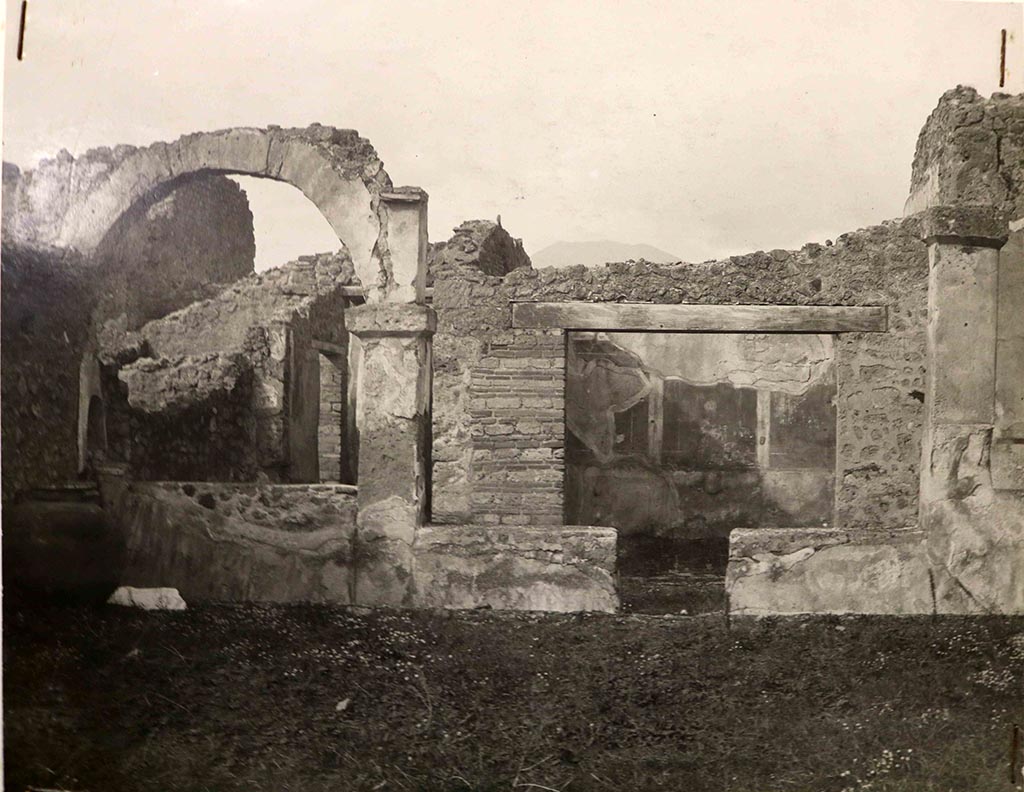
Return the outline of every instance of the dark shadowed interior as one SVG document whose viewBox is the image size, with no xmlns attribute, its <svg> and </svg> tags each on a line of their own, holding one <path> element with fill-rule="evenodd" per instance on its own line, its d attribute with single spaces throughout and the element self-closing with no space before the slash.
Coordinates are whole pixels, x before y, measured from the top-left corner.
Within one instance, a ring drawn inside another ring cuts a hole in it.
<svg viewBox="0 0 1024 792">
<path fill-rule="evenodd" d="M 619 572 L 625 578 L 659 579 L 668 584 L 689 580 L 720 586 L 727 560 L 729 532 L 736 528 L 828 526 L 833 522 L 836 419 L 834 400 L 836 389 L 831 337 L 805 334 L 614 333 L 573 332 L 569 337 L 566 402 L 566 522 L 584 525 L 611 525 L 619 530 Z M 671 597 L 657 607 L 672 607 Z"/>
</svg>

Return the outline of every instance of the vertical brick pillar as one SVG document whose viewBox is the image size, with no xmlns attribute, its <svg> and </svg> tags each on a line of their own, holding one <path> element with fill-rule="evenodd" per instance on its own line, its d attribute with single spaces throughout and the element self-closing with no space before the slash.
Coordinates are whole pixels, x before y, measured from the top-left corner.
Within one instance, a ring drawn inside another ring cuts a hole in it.
<svg viewBox="0 0 1024 792">
<path fill-rule="evenodd" d="M 1016 526 L 1022 537 L 1013 538 L 1014 526 L 1003 522 L 997 510 L 991 475 L 992 436 L 995 419 L 998 253 L 1007 238 L 1007 219 L 990 207 L 933 207 L 923 214 L 923 227 L 930 263 L 927 341 L 926 414 L 922 450 L 921 487 L 921 523 L 926 532 L 936 609 L 945 612 L 978 612 L 1004 610 L 1021 584 L 1013 567 L 1019 564 L 1024 525 Z"/>
<path fill-rule="evenodd" d="M 487 524 L 524 525 L 560 525 L 564 522 L 563 511 L 565 413 L 565 338 L 562 330 L 515 330 L 503 339 L 488 342 L 484 355 L 472 373 L 472 412 L 473 482 L 472 503 L 475 520 Z"/>
<path fill-rule="evenodd" d="M 436 328 L 436 316 L 431 308 L 417 304 L 380 303 L 363 305 L 346 313 L 346 326 L 362 343 L 361 379 L 357 398 L 360 430 L 356 567 L 356 602 L 362 605 L 408 605 L 412 596 L 412 545 L 417 528 L 426 520 L 426 509 L 431 383 L 431 338 Z"/>
</svg>

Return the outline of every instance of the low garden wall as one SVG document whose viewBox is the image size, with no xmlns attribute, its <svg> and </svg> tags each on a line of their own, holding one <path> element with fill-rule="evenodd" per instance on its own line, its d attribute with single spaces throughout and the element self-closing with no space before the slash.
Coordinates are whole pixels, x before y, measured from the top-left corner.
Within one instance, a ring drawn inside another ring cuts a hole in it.
<svg viewBox="0 0 1024 792">
<path fill-rule="evenodd" d="M 409 607 L 472 608 L 565 611 L 615 611 L 619 605 L 615 588 L 615 529 L 571 526 L 497 528 L 471 525 L 428 525 L 417 528 L 410 553 L 390 553 L 387 544 L 360 541 L 354 487 L 328 484 L 293 485 L 192 482 L 128 482 L 114 478 L 106 480 L 104 493 L 108 511 L 126 536 L 128 554 L 121 584 L 142 587 L 169 586 L 179 589 L 186 601 L 222 600 L 229 601 L 322 602 L 373 605 L 401 582 L 404 594 L 398 604 Z"/>
</svg>

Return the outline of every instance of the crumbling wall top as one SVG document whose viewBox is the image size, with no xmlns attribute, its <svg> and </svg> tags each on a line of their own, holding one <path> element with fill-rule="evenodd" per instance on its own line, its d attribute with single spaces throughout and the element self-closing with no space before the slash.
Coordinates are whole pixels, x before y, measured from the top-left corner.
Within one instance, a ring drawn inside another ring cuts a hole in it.
<svg viewBox="0 0 1024 792">
<path fill-rule="evenodd" d="M 139 346 L 142 339 L 153 356 L 169 358 L 206 353 L 236 353 L 247 349 L 251 328 L 276 323 L 288 323 L 298 314 L 308 313 L 309 309 L 321 299 L 342 299 L 344 287 L 357 282 L 350 257 L 343 251 L 306 256 L 276 268 L 248 276 L 226 287 L 218 294 L 144 325 L 137 334 L 125 334 L 113 323 L 108 323 L 101 336 L 101 355 L 108 360 L 123 357 L 120 350 L 127 346 Z"/>
<path fill-rule="evenodd" d="M 974 88 L 959 86 L 944 93 L 919 134 L 913 163 L 910 195 L 905 206 L 905 215 L 914 214 L 930 207 L 944 205 L 980 205 L 997 207 L 1015 218 L 1024 216 L 1024 93 L 1016 96 L 998 92 L 985 99 Z"/>
<path fill-rule="evenodd" d="M 453 236 L 445 242 L 431 243 L 428 255 L 428 285 L 432 285 L 434 273 L 437 268 L 448 266 L 473 267 L 488 275 L 501 277 L 518 268 L 533 266 L 523 247 L 522 240 L 514 238 L 498 223 L 487 220 L 466 220 L 453 230 Z"/>
</svg>

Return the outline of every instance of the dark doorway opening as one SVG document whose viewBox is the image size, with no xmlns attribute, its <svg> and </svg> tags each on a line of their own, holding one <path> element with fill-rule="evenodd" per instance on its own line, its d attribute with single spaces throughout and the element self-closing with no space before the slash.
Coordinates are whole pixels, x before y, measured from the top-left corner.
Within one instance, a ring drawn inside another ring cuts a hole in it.
<svg viewBox="0 0 1024 792">
<path fill-rule="evenodd" d="M 665 613 L 697 613 L 724 609 L 729 534 L 734 528 L 819 526 L 831 524 L 834 504 L 835 386 L 831 336 L 803 334 L 631 333 L 578 331 L 569 333 L 566 381 L 566 523 L 610 526 L 618 529 L 620 592 L 625 610 Z"/>
</svg>

